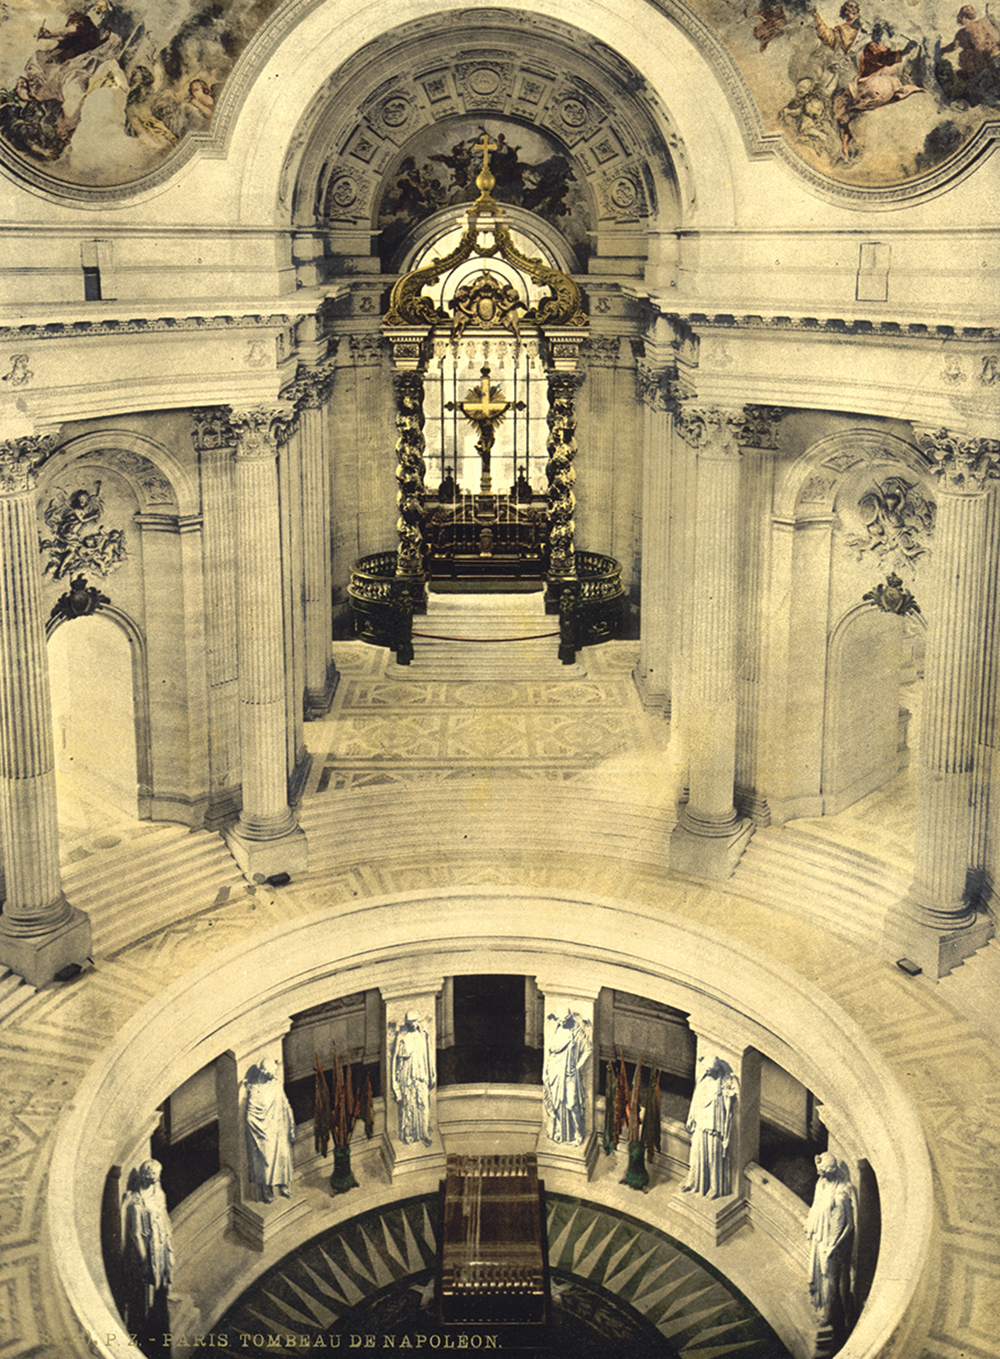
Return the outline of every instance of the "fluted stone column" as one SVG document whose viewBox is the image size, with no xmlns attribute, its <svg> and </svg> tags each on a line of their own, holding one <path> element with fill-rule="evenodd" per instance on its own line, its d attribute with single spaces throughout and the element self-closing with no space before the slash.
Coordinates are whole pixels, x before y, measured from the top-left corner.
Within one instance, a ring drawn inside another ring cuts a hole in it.
<svg viewBox="0 0 1000 1359">
<path fill-rule="evenodd" d="M 672 585 L 669 554 L 671 517 L 670 512 L 671 473 L 670 444 L 670 380 L 668 370 L 643 363 L 638 368 L 638 388 L 643 407 L 642 553 L 642 592 L 639 660 L 633 677 L 645 707 L 659 711 L 669 718 L 671 711 L 671 685 L 670 608 Z"/>
<path fill-rule="evenodd" d="M 329 711 L 340 677 L 331 653 L 332 619 L 330 451 L 328 445 L 327 404 L 332 383 L 332 369 L 323 367 L 304 375 L 300 405 L 300 434 L 302 457 L 303 538 L 305 575 L 305 693 L 306 717 L 314 720 Z"/>
<path fill-rule="evenodd" d="M 231 422 L 236 438 L 234 486 L 237 529 L 240 556 L 237 597 L 241 758 L 243 778 L 243 808 L 237 824 L 225 833 L 228 845 L 241 869 L 249 875 L 305 871 L 309 863 L 305 837 L 287 801 L 285 709 L 285 666 L 283 632 L 281 542 L 279 511 L 276 426 L 289 415 L 287 406 L 232 412 Z"/>
<path fill-rule="evenodd" d="M 218 407 L 193 411 L 193 443 L 200 462 L 204 531 L 204 585 L 209 721 L 210 797 L 205 820 L 206 828 L 217 829 L 237 813 L 240 778 L 237 641 L 233 621 L 236 615 L 236 588 L 238 549 L 232 506 L 233 489 L 233 436 L 226 411 Z"/>
<path fill-rule="evenodd" d="M 886 926 L 890 941 L 934 978 L 942 976 L 992 937 L 992 921 L 978 912 L 968 874 L 974 858 L 972 798 L 982 670 L 981 652 L 986 603 L 989 480 L 1000 461 L 1000 441 L 962 438 L 941 431 L 920 437 L 925 452 L 934 459 L 939 482 L 935 533 L 935 595 L 926 611 L 929 620 L 919 760 L 919 784 L 913 884 L 901 905 L 902 919 L 891 912 Z"/>
<path fill-rule="evenodd" d="M 697 473 L 694 577 L 689 586 L 690 641 L 682 739 L 689 759 L 690 796 L 671 838 L 671 867 L 678 871 L 712 879 L 726 879 L 733 873 L 754 829 L 749 819 L 738 816 L 734 804 L 736 741 L 736 658 L 737 618 L 736 581 L 740 470 L 740 452 L 736 436 L 744 424 L 742 413 L 684 407 L 675 416 L 675 432 L 697 449 Z"/>
<path fill-rule="evenodd" d="M 39 543 L 33 464 L 47 447 L 41 439 L 28 437 L 0 444 L 0 824 L 6 880 L 6 898 L 0 923 L 0 962 L 34 986 L 43 986 L 68 966 L 86 964 L 91 950 L 91 930 L 88 915 L 70 905 L 63 894 L 60 871 L 57 802 L 48 661 L 40 592 Z"/>
</svg>

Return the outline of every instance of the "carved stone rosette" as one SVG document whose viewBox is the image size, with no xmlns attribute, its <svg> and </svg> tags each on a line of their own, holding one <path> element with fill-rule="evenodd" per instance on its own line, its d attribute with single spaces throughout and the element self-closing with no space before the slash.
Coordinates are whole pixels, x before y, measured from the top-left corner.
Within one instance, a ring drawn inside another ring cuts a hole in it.
<svg viewBox="0 0 1000 1359">
<path fill-rule="evenodd" d="M 574 537 L 575 531 L 575 495 L 573 490 L 576 474 L 573 465 L 577 449 L 575 438 L 576 423 L 574 401 L 578 380 L 574 373 L 549 373 L 549 407 L 547 418 L 549 433 L 547 441 L 548 460 L 546 469 L 548 481 L 550 565 L 549 578 L 576 578 Z"/>
<path fill-rule="evenodd" d="M 423 400 L 424 390 L 422 373 L 414 371 L 405 371 L 394 374 L 394 387 L 397 410 L 396 421 L 398 434 L 396 443 L 397 463 L 396 469 L 399 543 L 396 574 L 400 576 L 421 577 L 423 569 L 422 515 L 421 497 L 424 490 L 425 461 L 423 455 L 425 446 Z"/>
</svg>

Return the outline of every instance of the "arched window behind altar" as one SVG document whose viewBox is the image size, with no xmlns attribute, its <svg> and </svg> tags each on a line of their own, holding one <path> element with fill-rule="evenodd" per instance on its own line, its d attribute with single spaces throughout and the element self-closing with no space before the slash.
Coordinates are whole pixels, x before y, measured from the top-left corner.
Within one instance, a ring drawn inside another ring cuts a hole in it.
<svg viewBox="0 0 1000 1359">
<path fill-rule="evenodd" d="M 426 484 L 429 490 L 449 489 L 453 477 L 459 496 L 481 492 L 482 462 L 477 448 L 478 430 L 463 416 L 462 405 L 480 385 L 484 366 L 490 369 L 490 382 L 500 388 L 509 406 L 497 431 L 492 457 L 492 482 L 494 491 L 528 500 L 526 485 L 538 496 L 546 495 L 547 377 L 537 333 L 521 333 L 519 315 L 526 309 L 535 309 L 547 295 L 548 289 L 506 258 L 473 256 L 449 270 L 426 293 L 442 313 L 455 315 L 449 332 L 440 327 L 435 335 L 424 387 Z M 464 221 L 423 246 L 413 262 L 414 270 L 456 251 L 464 229 Z M 510 237 L 520 254 L 542 260 L 548 269 L 560 266 L 537 238 L 512 229 Z M 515 294 L 528 305 L 504 313 L 504 301 Z M 484 334 L 482 321 L 492 310 L 498 334 Z M 455 298 L 464 298 L 470 315 L 450 306 Z"/>
</svg>

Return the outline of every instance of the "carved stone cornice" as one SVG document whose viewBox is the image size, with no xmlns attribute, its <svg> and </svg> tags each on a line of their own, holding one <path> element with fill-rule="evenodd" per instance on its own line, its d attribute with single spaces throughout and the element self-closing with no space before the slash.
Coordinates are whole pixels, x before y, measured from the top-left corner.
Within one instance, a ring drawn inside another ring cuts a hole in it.
<svg viewBox="0 0 1000 1359">
<path fill-rule="evenodd" d="M 236 436 L 230 422 L 229 408 L 223 407 L 206 407 L 193 410 L 192 415 L 194 426 L 191 436 L 195 451 L 199 453 L 225 448 L 232 448 L 236 441 Z"/>
<path fill-rule="evenodd" d="M 285 327 L 300 318 L 283 313 L 234 316 L 176 316 L 95 321 L 79 320 L 0 328 L 0 341 L 55 340 L 93 335 L 124 335 L 205 330 L 231 330 Z"/>
<path fill-rule="evenodd" d="M 680 437 L 699 452 L 716 456 L 738 458 L 740 454 L 739 436 L 746 423 L 743 411 L 739 409 L 718 407 L 708 408 L 690 406 L 686 403 L 680 403 L 675 407 L 674 418 L 675 428 Z"/>
<path fill-rule="evenodd" d="M 55 437 L 51 435 L 29 435 L 14 439 L 0 442 L 0 494 L 12 496 L 34 490 L 36 483 L 36 469 L 38 464 L 45 459 L 55 445 Z"/>
<path fill-rule="evenodd" d="M 992 343 L 1000 339 L 1000 329 L 987 327 L 958 327 L 946 324 L 937 325 L 881 319 L 875 320 L 860 319 L 850 320 L 834 317 L 823 318 L 806 316 L 765 316 L 758 314 L 735 315 L 730 313 L 670 313 L 672 319 L 685 323 L 696 333 L 707 327 L 728 330 L 772 330 L 863 337 L 883 336 L 897 339 L 904 338 L 933 339 L 951 341 L 958 339 Z"/>
<path fill-rule="evenodd" d="M 787 413 L 786 408 L 752 405 L 746 405 L 744 409 L 745 422 L 738 436 L 741 446 L 767 450 L 776 450 L 778 445 L 778 426 Z"/>
<path fill-rule="evenodd" d="M 1000 477 L 1000 440 L 957 436 L 944 429 L 934 431 L 922 431 L 917 434 L 918 445 L 932 464 L 931 469 L 938 477 L 940 491 L 956 495 L 972 495 L 984 493 L 988 481 Z"/>
<path fill-rule="evenodd" d="M 250 461 L 272 459 L 276 456 L 279 443 L 283 442 L 288 438 L 294 423 L 294 412 L 290 402 L 278 405 L 245 409 L 230 409 L 229 420 L 235 439 L 235 455 L 238 461 Z"/>
</svg>

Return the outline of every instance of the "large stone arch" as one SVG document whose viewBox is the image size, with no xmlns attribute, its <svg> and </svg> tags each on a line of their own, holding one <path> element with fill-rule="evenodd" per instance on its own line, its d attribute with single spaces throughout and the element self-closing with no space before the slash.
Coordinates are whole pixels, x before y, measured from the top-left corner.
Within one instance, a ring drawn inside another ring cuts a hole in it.
<svg viewBox="0 0 1000 1359">
<path fill-rule="evenodd" d="M 209 771 L 202 533 L 199 494 L 195 480 L 166 445 L 128 428 L 108 427 L 73 437 L 53 452 L 40 469 L 38 492 L 40 527 L 52 498 L 71 493 L 78 483 L 91 492 L 103 479 L 105 497 L 113 487 L 105 523 L 124 533 L 125 560 L 104 574 L 85 570 L 86 583 L 108 598 L 98 609 L 125 632 L 132 654 L 139 813 L 140 818 L 202 825 L 209 798 Z M 43 607 L 53 625 L 58 620 L 58 598 L 69 588 L 72 569 L 43 580 Z"/>
<path fill-rule="evenodd" d="M 838 687 L 844 645 L 857 640 L 871 606 L 861 606 L 863 595 L 879 582 L 890 567 L 879 560 L 855 560 L 845 508 L 858 499 L 859 488 L 890 471 L 933 498 L 926 459 L 902 433 L 874 420 L 842 429 L 818 439 L 780 473 L 775 487 L 770 550 L 770 599 L 782 602 L 769 611 L 766 653 L 768 695 L 766 753 L 768 800 L 775 821 L 836 812 L 874 787 L 890 775 L 888 755 L 868 770 L 848 769 L 830 746 L 834 724 L 847 712 L 859 713 L 879 695 L 880 716 L 888 701 L 882 689 L 884 677 L 872 651 L 870 672 L 856 668 L 840 678 L 854 688 L 854 709 L 831 693 L 831 683 Z M 839 755 L 856 763 L 863 755 L 863 742 L 845 744 Z M 886 750 L 895 744 L 895 714 L 892 737 L 884 731 Z M 898 689 L 889 706 L 898 709 Z M 826 786 L 832 776 L 836 789 Z"/>
</svg>

